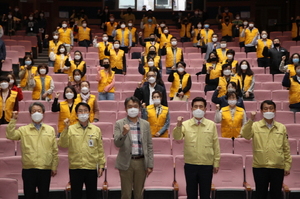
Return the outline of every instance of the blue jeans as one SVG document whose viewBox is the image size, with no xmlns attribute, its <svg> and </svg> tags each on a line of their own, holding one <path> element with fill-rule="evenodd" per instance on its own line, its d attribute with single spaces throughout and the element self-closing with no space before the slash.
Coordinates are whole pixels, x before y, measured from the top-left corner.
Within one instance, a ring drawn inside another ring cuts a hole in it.
<svg viewBox="0 0 300 199">
<path fill-rule="evenodd" d="M 114 100 L 114 93 L 110 92 L 105 93 L 101 92 L 99 92 L 98 99 L 101 100 Z"/>
</svg>

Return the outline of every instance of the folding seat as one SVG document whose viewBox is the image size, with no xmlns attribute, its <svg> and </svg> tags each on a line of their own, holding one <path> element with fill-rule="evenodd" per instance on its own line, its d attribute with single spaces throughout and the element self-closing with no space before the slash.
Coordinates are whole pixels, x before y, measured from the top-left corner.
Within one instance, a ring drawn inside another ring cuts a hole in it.
<svg viewBox="0 0 300 199">
<path fill-rule="evenodd" d="M 98 48 L 92 47 L 88 47 L 87 50 L 87 52 L 97 52 L 98 54 Z"/>
<path fill-rule="evenodd" d="M 282 36 L 286 36 L 291 37 L 292 33 L 291 35 L 291 31 L 283 31 L 282 34 Z"/>
<path fill-rule="evenodd" d="M 6 58 L 4 63 L 2 63 L 2 71 L 6 71 L 9 72 L 13 71 L 12 64 L 12 59 L 10 58 Z"/>
<path fill-rule="evenodd" d="M 10 46 L 16 46 L 17 45 L 17 41 L 13 39 L 6 39 L 4 40 L 3 40 L 5 44 L 5 45 Z"/>
<path fill-rule="evenodd" d="M 121 100 L 125 100 L 125 99 L 134 95 L 134 90 L 130 91 L 125 91 L 128 90 L 123 87 L 124 92 L 123 90 L 121 97 Z"/>
<path fill-rule="evenodd" d="M 293 54 L 295 53 L 298 53 L 300 50 L 300 46 L 291 46 L 289 51 L 291 56 Z"/>
<path fill-rule="evenodd" d="M 283 79 L 284 75 L 285 74 L 275 74 L 274 77 L 274 82 L 280 82 L 281 83 Z"/>
<path fill-rule="evenodd" d="M 281 101 L 288 100 L 289 98 L 289 91 L 287 90 L 280 90 L 276 89 L 278 90 L 273 90 L 272 93 L 272 99 L 274 100 Z"/>
<path fill-rule="evenodd" d="M 138 72 L 138 68 L 130 67 L 129 66 L 126 70 L 126 74 L 129 75 L 140 75 L 139 70 Z"/>
<path fill-rule="evenodd" d="M 183 42 L 182 45 L 182 47 L 193 47 L 193 42 Z"/>
<path fill-rule="evenodd" d="M 252 192 L 255 191 L 255 183 L 253 175 L 253 155 L 246 155 L 245 162 L 245 180 L 244 185 L 246 188 L 249 194 L 249 197 L 247 198 L 251 199 L 252 197 Z"/>
<path fill-rule="evenodd" d="M 119 170 L 115 168 L 115 164 L 117 156 L 118 155 L 108 155 L 106 161 L 107 168 L 106 171 L 106 179 L 104 183 L 103 184 L 103 192 L 104 198 L 114 198 L 109 196 L 115 192 L 120 192 L 121 190 L 121 185 L 119 173 Z"/>
<path fill-rule="evenodd" d="M 170 121 L 171 123 L 175 123 L 177 122 L 177 118 L 180 116 L 184 118 L 184 120 L 190 119 L 190 112 L 184 111 L 170 111 Z"/>
<path fill-rule="evenodd" d="M 282 31 L 274 31 L 270 32 L 270 39 L 271 39 L 274 40 L 272 39 L 279 37 L 277 36 L 282 36 L 282 34 L 283 36 Z"/>
<path fill-rule="evenodd" d="M 255 59 L 256 61 L 257 57 L 257 53 L 255 52 L 248 52 L 247 54 L 246 52 L 247 58 Z"/>
<path fill-rule="evenodd" d="M 86 62 L 86 66 L 92 68 L 92 67 L 96 68 L 95 65 L 96 67 L 99 63 L 97 59 L 91 58 L 85 58 L 84 61 Z"/>
<path fill-rule="evenodd" d="M 119 101 L 120 99 L 121 101 L 121 92 L 123 91 L 119 90 L 116 89 L 115 94 L 114 92 L 115 98 L 115 100 Z"/>
<path fill-rule="evenodd" d="M 195 81 L 193 81 L 193 78 L 192 79 L 192 86 L 190 90 L 191 92 L 195 91 L 204 90 L 204 86 L 203 83 Z M 193 77 L 196 78 L 198 77 L 194 75 L 195 76 L 191 76 Z"/>
<path fill-rule="evenodd" d="M 269 90 L 255 90 L 254 93 L 256 102 L 257 100 L 259 104 L 261 101 L 267 100 L 269 99 L 270 101 L 271 97 L 271 91 Z"/>
<path fill-rule="evenodd" d="M 214 174 L 212 181 L 212 199 L 215 199 L 216 193 L 218 191 L 234 191 L 245 192 L 246 197 L 247 196 L 246 189 L 243 185 L 244 180 L 243 169 L 243 159 L 241 155 L 235 154 L 231 154 L 225 153 L 227 154 L 221 154 L 219 170 L 217 174 Z"/>
<path fill-rule="evenodd" d="M 21 124 L 26 125 L 32 122 L 30 115 L 31 114 L 27 111 L 20 111 L 18 114 L 17 124 Z"/>
<path fill-rule="evenodd" d="M 290 110 L 289 105 L 290 105 L 289 101 L 284 101 L 280 102 L 282 103 L 282 111 L 289 111 Z"/>
<path fill-rule="evenodd" d="M 264 74 L 264 68 L 262 67 L 255 67 L 251 68 L 254 74 Z"/>
<path fill-rule="evenodd" d="M 35 36 L 24 36 L 24 40 L 32 41 L 31 42 L 32 46 L 35 47 L 37 46 L 38 40 L 37 42 L 37 37 Z"/>
<path fill-rule="evenodd" d="M 297 42 L 295 41 L 283 41 L 281 45 L 282 47 L 286 49 L 290 49 L 291 46 L 297 46 Z"/>
<path fill-rule="evenodd" d="M 95 59 L 98 63 L 99 61 L 99 56 L 97 52 L 89 52 L 87 53 L 86 54 L 86 58 L 88 58 Z"/>
<path fill-rule="evenodd" d="M 291 40 L 291 36 L 280 36 L 276 37 L 280 40 L 280 42 L 284 43 L 282 42 L 287 41 Z"/>
<path fill-rule="evenodd" d="M 72 53 L 76 51 L 79 51 L 83 53 L 83 52 L 86 53 L 87 51 L 87 49 L 88 48 L 79 46 L 77 47 L 78 46 L 74 47 L 73 48 L 71 51 Z"/>
<path fill-rule="evenodd" d="M 204 117 L 210 120 L 214 121 L 215 113 L 215 111 L 206 111 L 205 116 Z"/>
<path fill-rule="evenodd" d="M 169 155 L 173 154 L 171 152 L 171 143 L 170 138 L 163 138 L 157 137 L 159 138 L 152 138 L 153 148 L 153 154 L 157 154 L 159 155 L 163 154 L 165 155 Z"/>
<path fill-rule="evenodd" d="M 129 82 L 123 83 L 122 88 L 122 90 L 128 92 L 133 94 L 131 95 L 133 95 L 136 88 L 137 88 L 138 82 L 138 81 L 136 82 Z"/>
<path fill-rule="evenodd" d="M 98 101 L 98 105 L 100 112 L 100 116 L 101 114 L 102 109 L 104 111 L 113 111 L 117 112 L 118 110 L 118 101 L 114 100 L 100 100 L 102 101 Z"/>
<path fill-rule="evenodd" d="M 275 120 L 281 123 L 286 124 L 293 124 L 295 121 L 295 116 L 294 112 L 290 111 L 277 111 L 275 115 Z"/>
<path fill-rule="evenodd" d="M 194 67 L 186 67 L 185 70 L 185 72 L 190 74 L 191 76 L 195 76 L 194 73 L 195 75 L 195 71 Z"/>
<path fill-rule="evenodd" d="M 298 155 L 292 155 L 292 163 L 290 171 L 290 175 L 284 177 L 283 188 L 283 189 L 285 193 L 285 198 L 290 198 L 291 195 L 292 197 L 295 193 L 299 194 L 300 190 L 299 183 L 300 185 L 300 174 L 299 170 L 300 166 L 300 156 Z"/>
<path fill-rule="evenodd" d="M 31 47 L 32 47 L 31 41 L 25 40 L 21 40 L 17 41 L 19 46 L 24 46 L 25 48 L 25 52 L 31 52 L 32 51 Z"/>
<path fill-rule="evenodd" d="M 125 81 L 126 83 L 131 81 L 136 82 L 138 82 L 142 80 L 143 76 L 140 74 L 133 75 L 129 74 L 127 74 L 124 79 L 124 83 Z"/>
<path fill-rule="evenodd" d="M 245 165 L 245 161 L 246 155 L 251 155 L 253 154 L 252 145 L 252 140 L 247 140 L 244 138 L 235 138 L 234 141 L 234 154 L 238 154 L 242 155 L 243 159 L 243 165 Z"/>
<path fill-rule="evenodd" d="M 246 61 L 248 62 L 251 67 L 254 67 L 254 63 L 256 63 L 256 60 L 251 59 L 253 58 L 240 57 L 236 57 L 235 55 L 235 60 L 239 61 L 237 62 L 240 63 L 245 60 Z"/>
<path fill-rule="evenodd" d="M 174 185 L 175 191 L 175 198 L 184 199 L 182 198 L 187 198 L 186 189 L 186 184 L 184 171 L 184 167 L 185 163 L 184 160 L 184 156 L 182 155 L 177 155 L 175 158 L 175 181 Z"/>
<path fill-rule="evenodd" d="M 120 110 L 119 112 L 118 110 L 117 116 L 117 120 L 123 119 L 123 118 L 127 117 L 127 112 L 124 110 Z"/>
<path fill-rule="evenodd" d="M 295 123 L 299 123 L 300 121 L 300 113 L 298 112 L 296 112 L 295 115 Z"/>
<path fill-rule="evenodd" d="M 172 139 L 172 154 L 174 157 L 179 155 L 183 155 L 184 153 L 184 140 L 182 139 L 183 140 L 178 140 Z M 173 127 L 172 130 L 174 129 Z"/>
<path fill-rule="evenodd" d="M 296 123 L 297 124 L 293 124 L 289 123 L 291 124 L 284 124 L 286 125 L 287 133 L 289 138 L 295 138 L 293 139 L 299 140 L 300 138 L 299 130 L 300 128 L 300 124 Z"/>
<path fill-rule="evenodd" d="M 202 59 L 201 54 L 202 53 L 188 53 L 188 54 L 187 58 L 190 59 L 198 59 L 196 60 Z"/>
<path fill-rule="evenodd" d="M 110 148 L 111 148 L 111 144 L 114 144 L 112 143 L 110 138 L 102 138 L 103 147 L 105 156 L 105 160 L 109 154 L 110 155 L 111 155 Z"/>
<path fill-rule="evenodd" d="M 270 91 L 278 90 L 282 90 L 282 87 L 281 82 L 261 82 L 261 90 L 272 90 Z M 273 100 L 278 100 L 275 98 L 273 98 Z"/>
<path fill-rule="evenodd" d="M 190 101 L 196 97 L 201 97 L 205 98 L 205 94 L 204 91 L 202 91 L 198 90 L 198 91 L 193 90 L 190 92 L 190 96 L 189 101 Z"/>
<path fill-rule="evenodd" d="M 55 89 L 54 87 L 54 92 L 61 92 L 60 93 L 60 99 L 63 99 L 63 95 L 64 89 L 67 85 L 67 82 L 62 83 L 64 82 L 55 82 L 54 80 Z M 53 97 L 55 97 L 55 93 L 54 93 Z"/>
<path fill-rule="evenodd" d="M 273 82 L 273 79 L 271 74 L 256 74 L 255 77 L 255 81 L 258 82 Z"/>
<path fill-rule="evenodd" d="M 116 112 L 112 111 L 101 111 L 100 115 L 99 122 L 106 122 L 115 123 L 116 121 L 117 115 L 116 117 Z"/>
<path fill-rule="evenodd" d="M 67 82 L 68 80 L 68 74 L 63 73 L 61 74 L 55 74 L 51 75 L 52 78 L 54 82 Z"/>
<path fill-rule="evenodd" d="M 127 67 L 130 68 L 136 68 L 137 71 L 138 69 L 139 63 L 137 59 L 127 59 L 126 62 Z"/>
<path fill-rule="evenodd" d="M 235 52 L 235 59 L 238 60 L 242 60 L 246 58 L 247 58 L 247 56 L 245 52 Z"/>
<path fill-rule="evenodd" d="M 187 111 L 187 102 L 181 101 L 169 101 L 168 103 L 169 111 Z"/>
<path fill-rule="evenodd" d="M 219 137 L 218 140 L 219 138 L 220 152 L 223 153 L 233 153 L 233 142 L 231 138 L 227 138 Z"/>
<path fill-rule="evenodd" d="M 123 82 L 116 82 L 115 80 L 115 91 L 123 91 Z M 115 98 L 115 100 L 116 100 L 116 99 Z"/>
<path fill-rule="evenodd" d="M 289 143 L 290 147 L 290 154 L 293 155 L 297 155 L 298 153 L 297 144 L 297 140 L 294 138 L 288 138 Z"/>
<path fill-rule="evenodd" d="M 15 154 L 15 142 L 11 140 L 9 140 L 5 138 L 0 138 L 0 157 L 5 157 L 14 156 Z M 5 133 L 4 131 L 3 133 Z"/>
<path fill-rule="evenodd" d="M 206 93 L 206 100 L 210 102 L 212 101 L 212 98 L 214 91 L 209 91 L 207 92 Z"/>
<path fill-rule="evenodd" d="M 85 76 L 88 78 L 86 79 L 90 82 L 93 82 L 97 84 L 96 88 L 96 92 L 98 89 L 98 85 L 97 76 L 99 75 L 95 74 L 89 74 Z"/>
<path fill-rule="evenodd" d="M 257 104 L 257 102 L 255 101 L 244 101 L 245 110 L 250 111 L 258 111 Z"/>
<path fill-rule="evenodd" d="M 115 120 L 111 122 L 96 122 L 95 125 L 100 128 L 102 135 L 103 138 L 111 138 L 113 137 L 114 129 L 114 124 L 116 120 Z M 102 117 L 106 117 L 106 115 L 102 114 L 102 111 L 100 111 L 100 118 Z"/>
<path fill-rule="evenodd" d="M 15 45 L 11 45 L 11 47 L 10 47 L 12 51 L 17 51 L 18 53 L 18 57 L 22 59 L 24 58 L 25 54 L 26 50 L 25 52 L 25 47 L 23 46 Z"/>
<path fill-rule="evenodd" d="M 37 102 L 41 103 L 45 106 L 45 110 L 47 111 L 51 111 L 52 103 L 51 101 L 51 105 L 48 101 L 36 100 L 26 100 L 25 103 L 25 107 L 27 107 L 26 111 L 25 109 L 24 111 L 28 112 L 28 108 L 32 103 Z"/>
<path fill-rule="evenodd" d="M 185 53 L 198 53 L 200 54 L 201 58 L 202 57 L 201 53 L 199 53 L 199 50 L 197 47 L 185 47 L 184 50 Z"/>
<path fill-rule="evenodd" d="M 241 48 L 240 47 L 232 46 L 227 46 L 228 49 L 231 49 L 235 51 L 235 54 L 237 52 L 241 52 Z M 228 42 L 227 45 L 231 43 L 232 42 Z M 235 45 L 235 44 L 234 43 L 234 45 Z"/>
<path fill-rule="evenodd" d="M 196 73 L 202 70 L 204 59 L 199 58 L 197 59 L 189 59 L 189 66 L 195 68 L 195 73 Z M 195 74 L 190 74 L 193 75 Z"/>
<path fill-rule="evenodd" d="M 7 178 L 0 178 L 0 198 L 7 199 L 18 199 L 18 183 L 17 179 Z"/>
<path fill-rule="evenodd" d="M 43 122 L 47 124 L 57 124 L 58 120 L 59 112 L 55 112 L 47 111 L 44 113 L 44 117 Z"/>
<path fill-rule="evenodd" d="M 58 145 L 58 155 L 68 155 L 68 148 L 64 148 Z M 57 143 L 59 140 L 59 138 L 57 138 Z M 18 148 L 17 146 L 17 150 L 18 152 Z M 19 147 L 19 144 L 18 145 Z M 65 184 L 66 186 L 66 183 Z"/>
<path fill-rule="evenodd" d="M 19 64 L 19 60 L 18 53 L 17 51 L 13 51 L 7 50 L 6 53 L 6 58 L 12 59 L 12 64 Z"/>
</svg>

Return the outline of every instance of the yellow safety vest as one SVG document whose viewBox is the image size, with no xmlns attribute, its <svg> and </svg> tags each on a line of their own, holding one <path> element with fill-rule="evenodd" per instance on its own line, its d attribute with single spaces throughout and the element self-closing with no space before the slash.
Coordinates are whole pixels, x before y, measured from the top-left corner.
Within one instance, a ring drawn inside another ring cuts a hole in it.
<svg viewBox="0 0 300 199">
<path fill-rule="evenodd" d="M 24 76 L 21 80 L 20 83 L 20 87 L 24 87 L 22 88 L 26 87 L 28 81 L 29 75 L 29 70 L 26 69 L 25 71 L 25 75 Z M 34 77 L 37 73 L 37 68 L 36 66 L 32 66 L 30 70 L 30 73 L 33 74 L 34 74 Z M 20 70 L 22 70 L 26 67 L 24 66 L 22 66 L 21 65 Z"/>
<path fill-rule="evenodd" d="M 59 69 L 64 68 L 66 59 L 68 59 L 68 56 L 64 56 L 63 60 L 62 58 L 61 60 L 61 55 L 56 55 L 54 66 L 54 72 L 58 72 Z"/>
<path fill-rule="evenodd" d="M 113 22 L 112 26 L 111 23 L 112 22 L 106 22 L 107 31 L 105 32 L 109 35 L 107 36 L 112 36 L 112 33 L 116 25 L 117 27 L 118 23 L 117 22 Z"/>
<path fill-rule="evenodd" d="M 132 29 L 127 28 L 125 29 L 128 29 L 130 32 L 132 36 L 132 42 L 136 43 L 136 28 L 134 27 L 130 28 Z"/>
<path fill-rule="evenodd" d="M 209 30 L 207 32 L 206 29 L 202 29 L 200 32 L 200 36 L 203 37 L 203 40 L 205 43 L 206 44 L 210 42 L 212 42 L 212 36 L 214 33 L 215 32 L 211 29 L 207 29 Z"/>
<path fill-rule="evenodd" d="M 244 114 L 244 109 L 236 106 L 236 110 L 234 116 L 234 120 L 231 116 L 230 109 L 230 107 L 228 106 L 221 108 L 222 112 L 222 116 L 221 129 L 222 137 L 230 138 L 235 137 L 235 138 L 239 136 L 240 135 L 240 131 L 242 127 Z"/>
<path fill-rule="evenodd" d="M 3 109 L 3 100 L 1 95 L 0 98 L 0 118 L 4 117 L 3 116 L 3 110 L 5 113 L 5 119 L 7 122 L 11 122 L 10 121 L 12 117 L 12 114 L 14 110 L 15 103 L 17 100 L 17 98 L 18 92 L 11 90 L 10 89 L 10 94 L 7 98 L 5 104 L 5 109 Z"/>
<path fill-rule="evenodd" d="M 78 32 L 78 41 L 89 40 L 91 40 L 90 35 L 90 33 L 91 29 L 87 27 L 85 28 L 84 28 L 80 26 L 79 25 Z"/>
<path fill-rule="evenodd" d="M 99 71 L 99 75 L 101 76 L 101 81 L 99 81 L 98 86 L 98 92 L 103 92 L 105 87 L 112 83 L 114 79 L 115 75 L 115 72 L 113 71 L 111 71 L 111 75 L 108 74 L 110 73 L 106 73 L 106 71 L 102 69 L 102 70 Z M 112 87 L 108 92 L 112 93 L 115 92 L 115 87 Z"/>
<path fill-rule="evenodd" d="M 210 81 L 211 79 L 215 79 L 219 77 L 221 77 L 222 73 L 222 64 L 218 63 L 217 63 L 214 69 L 210 71 L 209 77 Z M 208 69 L 214 64 L 210 63 L 206 63 L 206 68 L 208 72 Z"/>
<path fill-rule="evenodd" d="M 56 54 L 58 50 L 58 47 L 62 44 L 64 44 L 60 41 L 59 41 L 55 44 L 56 43 L 52 41 L 54 40 L 50 40 L 49 42 L 48 57 L 52 51 L 53 48 L 53 52 Z"/>
<path fill-rule="evenodd" d="M 151 42 L 146 42 L 146 45 L 144 51 L 145 49 L 145 52 L 146 56 L 149 52 L 149 48 L 154 45 L 151 44 Z M 160 48 L 160 44 L 156 42 L 155 41 L 154 47 L 155 45 L 157 56 Z"/>
<path fill-rule="evenodd" d="M 257 58 L 262 58 L 264 57 L 262 53 L 263 53 L 263 50 L 265 46 L 267 46 L 269 50 L 272 46 L 272 40 L 268 39 L 267 39 L 265 44 L 262 39 L 259 39 L 257 43 Z"/>
<path fill-rule="evenodd" d="M 174 64 L 174 56 L 172 47 L 167 47 L 166 50 L 167 51 L 166 54 L 166 67 L 170 67 L 168 68 L 175 66 L 177 62 L 181 61 L 182 55 L 182 49 L 177 47 L 176 49 L 175 62 Z"/>
<path fill-rule="evenodd" d="M 39 76 L 35 76 L 34 78 L 36 86 L 34 88 L 32 92 L 32 99 L 35 100 L 39 100 L 41 97 L 42 85 L 41 81 L 41 77 L 38 75 Z M 50 89 L 50 85 L 52 78 L 51 76 L 47 75 L 45 77 L 45 92 Z M 52 95 L 47 94 L 49 95 L 46 96 L 50 99 L 52 99 Z"/>
<path fill-rule="evenodd" d="M 149 35 L 153 33 L 154 33 L 156 25 L 154 24 L 149 25 L 151 24 L 145 24 L 144 27 L 144 38 L 151 36 Z"/>
<path fill-rule="evenodd" d="M 253 39 L 257 36 L 258 30 L 257 28 L 253 28 L 251 32 L 248 27 L 245 31 L 245 45 L 252 43 Z"/>
<path fill-rule="evenodd" d="M 292 79 L 294 78 L 290 78 L 290 82 L 291 84 L 289 90 L 289 103 L 292 104 L 299 103 L 300 101 L 300 84 L 297 82 Z"/>
<path fill-rule="evenodd" d="M 222 36 L 232 36 L 232 23 L 230 23 L 227 25 L 224 23 L 222 23 L 222 31 L 221 29 L 222 33 Z"/>
<path fill-rule="evenodd" d="M 77 121 L 77 117 L 75 109 L 76 105 L 75 100 L 74 101 L 71 112 L 67 101 L 63 101 L 59 103 L 60 107 L 59 117 L 58 122 L 58 132 L 61 133 L 64 129 L 64 120 L 67 118 L 69 118 L 70 122 L 70 125 L 72 125 L 76 123 Z"/>
<path fill-rule="evenodd" d="M 244 85 L 243 87 L 242 83 L 243 81 L 242 76 L 237 75 L 235 76 L 238 80 L 240 85 L 241 90 L 247 92 L 250 87 L 252 82 L 253 76 L 251 75 L 252 76 L 247 75 L 245 76 Z"/>
<path fill-rule="evenodd" d="M 71 66 L 70 67 L 68 71 L 67 70 L 69 78 L 74 79 L 73 75 L 73 71 L 76 69 L 78 69 L 82 72 L 83 72 L 85 63 L 85 61 L 81 61 L 79 65 L 76 65 L 74 60 L 72 61 L 70 61 Z M 81 79 L 81 81 L 85 81 L 86 80 L 86 76 L 83 76 Z"/>
<path fill-rule="evenodd" d="M 108 58 L 110 57 L 105 55 L 105 50 L 106 46 L 105 46 L 104 42 L 99 42 L 98 45 L 98 50 L 99 60 L 103 60 L 104 58 Z M 113 45 L 110 43 L 108 43 L 108 51 L 109 51 L 111 50 Z"/>
<path fill-rule="evenodd" d="M 180 37 L 184 37 L 185 36 L 189 38 L 191 38 L 191 32 L 190 34 L 191 30 L 191 23 L 186 24 L 188 25 L 182 24 L 181 23 L 180 36 Z"/>
<path fill-rule="evenodd" d="M 89 121 L 92 123 L 94 120 L 94 114 L 95 116 L 94 110 L 94 106 L 95 100 L 97 100 L 95 96 L 95 95 L 90 94 L 90 96 L 87 102 L 87 103 L 90 107 L 90 112 L 89 116 L 90 114 Z M 74 103 L 78 104 L 78 103 L 82 102 L 81 95 L 79 94 L 77 94 L 77 98 L 75 99 Z"/>
<path fill-rule="evenodd" d="M 170 96 L 171 98 L 175 96 L 175 95 L 178 91 L 180 87 L 180 80 L 179 74 L 176 72 L 172 74 L 174 75 L 174 78 L 174 82 L 173 80 L 170 90 L 169 98 Z M 188 80 L 190 76 L 191 75 L 187 73 L 185 74 L 184 75 L 182 79 L 182 85 L 181 87 L 184 88 L 187 86 Z M 189 98 L 190 95 L 190 91 L 189 91 L 184 94 L 185 95 Z"/>
<path fill-rule="evenodd" d="M 219 91 L 218 97 L 222 97 L 222 96 L 226 95 L 227 89 L 227 84 L 230 82 L 236 82 L 234 83 L 238 84 L 238 79 L 235 77 L 230 77 L 230 78 L 229 82 L 227 82 L 225 77 L 223 76 L 221 77 L 219 77 L 219 82 L 218 86 L 222 87 L 221 88 Z"/>
<path fill-rule="evenodd" d="M 216 49 L 217 54 L 219 58 L 219 62 L 221 63 L 225 60 L 227 59 L 226 52 L 229 50 L 227 49 L 226 48 L 224 52 L 221 48 L 218 49 Z"/>
<path fill-rule="evenodd" d="M 152 137 L 155 137 L 155 134 L 160 131 L 161 128 L 165 125 L 167 117 L 168 111 L 169 113 L 169 108 L 161 105 L 162 111 L 161 109 L 161 114 L 159 114 L 158 118 L 157 116 L 155 107 L 152 103 L 152 105 L 148 105 L 147 108 L 148 117 L 148 121 L 150 124 L 150 126 Z M 159 137 L 162 137 L 167 138 L 168 136 L 168 130 L 167 130 Z"/>
<path fill-rule="evenodd" d="M 125 28 L 124 33 L 122 34 L 123 29 L 122 31 L 122 29 L 117 29 L 116 32 L 115 40 L 119 40 L 122 45 L 122 38 L 123 40 L 124 39 L 124 46 L 129 46 L 129 36 L 130 32 L 127 28 L 126 30 Z M 123 38 L 123 34 L 125 35 L 124 36 L 124 38 Z"/>
<path fill-rule="evenodd" d="M 120 70 L 123 70 L 123 61 L 124 51 L 120 49 L 119 50 L 117 54 L 116 51 L 113 49 L 111 49 L 110 52 L 110 58 L 111 68 L 116 68 Z"/>
<path fill-rule="evenodd" d="M 68 27 L 65 31 L 63 28 L 61 28 L 58 30 L 59 34 L 59 41 L 64 44 L 71 44 L 71 34 L 72 30 L 69 28 Z"/>
<path fill-rule="evenodd" d="M 168 43 L 166 44 L 166 48 L 169 47 L 173 46 L 171 44 L 171 38 L 174 36 L 170 34 L 167 35 L 169 36 L 167 36 L 163 33 L 162 32 L 160 39 L 160 48 L 163 48 L 164 44 L 164 43 Z"/>
</svg>

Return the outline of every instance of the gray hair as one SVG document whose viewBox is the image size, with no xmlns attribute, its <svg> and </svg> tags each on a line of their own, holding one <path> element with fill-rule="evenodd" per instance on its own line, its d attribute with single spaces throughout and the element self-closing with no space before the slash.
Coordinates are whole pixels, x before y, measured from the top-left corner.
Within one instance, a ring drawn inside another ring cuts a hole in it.
<svg viewBox="0 0 300 199">
<path fill-rule="evenodd" d="M 29 111 L 31 114 L 32 107 L 35 106 L 40 106 L 42 109 L 43 113 L 45 113 L 45 108 L 44 104 L 43 104 L 40 102 L 33 102 L 29 107 Z"/>
</svg>

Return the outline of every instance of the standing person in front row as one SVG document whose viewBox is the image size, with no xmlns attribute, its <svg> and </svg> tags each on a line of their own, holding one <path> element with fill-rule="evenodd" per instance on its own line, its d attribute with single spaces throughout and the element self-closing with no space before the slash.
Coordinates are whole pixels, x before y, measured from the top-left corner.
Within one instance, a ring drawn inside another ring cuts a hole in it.
<svg viewBox="0 0 300 199">
<path fill-rule="evenodd" d="M 205 118 L 206 106 L 207 104 L 205 99 L 201 97 L 197 97 L 192 100 L 192 107 L 191 109 L 194 117 L 190 119 L 183 122 L 183 117 L 178 117 L 177 121 L 177 125 L 173 131 L 173 136 L 175 140 L 180 140 L 184 139 L 184 156 L 185 166 L 184 166 L 186 182 L 186 189 L 187 195 L 189 199 L 198 199 L 198 193 L 200 190 L 200 199 L 210 199 L 210 195 L 213 173 L 217 173 L 219 169 L 220 154 L 220 150 L 217 130 L 216 126 L 214 122 Z"/>
<path fill-rule="evenodd" d="M 69 156 L 69 171 L 71 187 L 71 193 L 72 199 L 82 199 L 82 192 L 83 184 L 85 182 L 87 199 L 97 199 L 97 177 L 101 177 L 103 173 L 105 164 L 105 159 L 103 146 L 102 139 L 102 134 L 100 128 L 94 125 L 89 122 L 89 114 L 91 110 L 89 104 L 81 102 L 76 105 L 75 110 L 78 118 L 78 122 L 70 126 L 70 121 L 68 118 L 64 120 L 65 128 L 61 134 L 59 141 L 59 146 L 69 149 L 68 158 Z"/>
<path fill-rule="evenodd" d="M 275 199 L 281 199 L 281 193 L 284 175 L 285 176 L 289 175 L 292 161 L 290 153 L 290 149 L 286 127 L 282 124 L 274 120 L 276 109 L 276 104 L 270 100 L 266 100 L 261 103 L 261 109 L 264 119 L 254 122 L 256 112 L 252 112 L 250 120 L 243 126 L 241 133 L 243 137 L 249 140 L 252 138 L 253 147 L 253 172 L 256 189 L 256 195 L 257 199 L 266 199 L 268 194 L 268 190 L 270 190 L 270 198 Z M 270 189 L 268 188 L 270 183 Z"/>
<path fill-rule="evenodd" d="M 115 125 L 114 136 L 114 143 L 116 147 L 120 148 L 118 154 L 115 167 L 119 170 L 121 182 L 121 199 L 132 199 L 132 191 L 133 189 L 134 199 L 143 199 L 143 193 L 144 185 L 147 175 L 148 177 L 153 170 L 153 150 L 150 126 L 148 122 L 142 119 L 138 115 L 141 108 L 140 100 L 133 96 L 126 99 L 124 104 L 128 117 L 118 120 Z"/>
<path fill-rule="evenodd" d="M 56 139 L 55 132 L 54 128 L 48 125 L 43 123 L 43 117 L 45 112 L 45 108 L 43 104 L 39 102 L 33 102 L 29 107 L 29 111 L 32 121 L 33 122 L 25 126 L 22 126 L 16 130 L 16 124 L 18 117 L 18 112 L 16 111 L 13 112 L 12 118 L 6 129 L 6 135 L 7 139 L 16 140 L 21 140 L 22 162 L 22 177 L 23 181 L 24 193 L 26 199 L 31 199 L 36 198 L 36 187 L 38 190 L 40 199 L 47 199 L 49 194 L 49 189 L 51 176 L 55 176 L 57 172 L 58 160 L 58 151 Z"/>
</svg>

